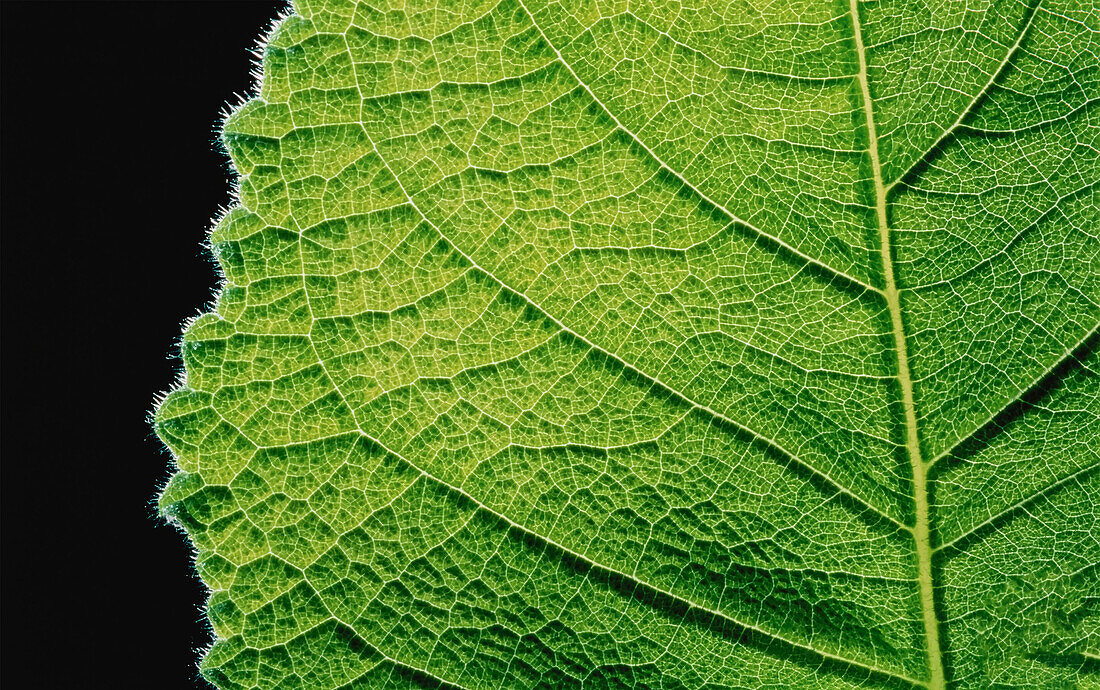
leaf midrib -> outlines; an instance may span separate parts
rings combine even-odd
[[[905,420],[905,440],[912,473],[915,522],[913,530],[929,678],[927,686],[930,690],[940,690],[945,687],[945,672],[939,637],[939,623],[935,608],[927,466],[922,456],[911,375],[909,366],[906,335],[894,270],[893,255],[887,209],[887,188],[883,180],[877,133],[869,84],[867,61],[857,0],[849,0],[852,23],[859,68],[857,79],[861,93],[867,137],[867,150],[871,165],[875,194],[875,203],[885,295],[890,315],[894,340],[898,383],[901,391]]]

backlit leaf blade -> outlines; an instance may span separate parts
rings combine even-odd
[[[382,10],[365,3],[300,2],[265,45],[260,93],[227,119],[223,137],[240,177],[240,202],[214,228],[211,245],[227,280],[214,311],[190,324],[182,346],[187,381],[158,408],[156,429],[180,465],[160,501],[195,543],[217,641],[203,660],[203,675],[221,688],[465,687],[1056,687],[1097,682],[1100,399],[1095,349],[1100,308],[1097,88],[1100,11],[1077,3],[789,3],[764,7],[502,1]]]

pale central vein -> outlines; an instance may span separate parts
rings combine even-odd
[[[913,478],[913,489],[916,517],[913,532],[917,556],[921,606],[923,617],[929,675],[928,688],[939,690],[945,687],[945,674],[939,638],[939,623],[936,615],[933,588],[931,533],[927,471],[920,447],[912,381],[909,366],[905,330],[894,270],[890,231],[887,210],[887,189],[884,183],[878,148],[878,141],[868,78],[868,69],[857,0],[849,0],[853,31],[859,65],[858,80],[861,91],[875,193],[875,204],[886,298],[891,319],[896,356],[897,374],[905,416],[905,440]]]

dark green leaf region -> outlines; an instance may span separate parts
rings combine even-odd
[[[156,411],[156,429],[178,464],[159,505],[192,539],[215,639],[200,670],[217,688],[444,689],[1100,688],[1100,8],[1094,0],[705,0],[298,1],[265,43],[257,93],[227,118],[222,137],[239,177],[238,201],[215,226],[210,243],[226,279],[214,308],[188,326],[181,346],[187,375]]]

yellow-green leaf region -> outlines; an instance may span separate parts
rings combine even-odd
[[[200,672],[218,688],[681,689],[862,687],[1100,688],[1100,8],[1094,0],[450,0],[299,0],[264,45],[258,92],[227,118],[222,136],[239,176],[238,202],[213,229],[211,245],[226,279],[214,309],[185,329],[185,380],[158,408],[155,427],[179,464],[159,505],[193,540],[215,638]]]

